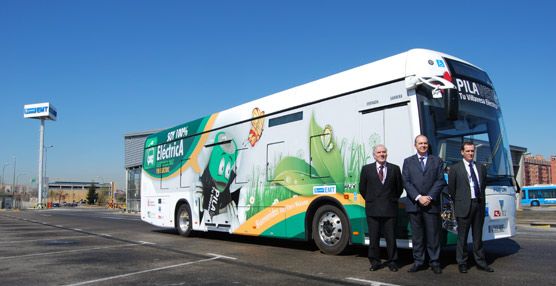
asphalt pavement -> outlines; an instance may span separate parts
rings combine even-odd
[[[0,285],[262,285],[448,285],[452,286],[487,285],[556,285],[556,278],[553,274],[553,260],[556,254],[554,243],[556,236],[556,228],[551,227],[556,218],[556,207],[526,208],[516,213],[517,225],[517,234],[511,238],[485,242],[488,263],[496,270],[493,274],[480,271],[472,264],[468,274],[458,274],[455,258],[454,247],[443,248],[441,259],[443,274],[435,275],[429,270],[413,273],[406,273],[412,263],[411,250],[399,250],[400,272],[391,272],[385,269],[369,273],[365,246],[351,246],[345,254],[335,256],[323,255],[311,242],[291,241],[254,237],[238,236],[220,233],[196,233],[191,237],[183,238],[173,230],[156,228],[141,221],[138,214],[129,214],[114,210],[95,208],[61,208],[46,210],[0,211]]]

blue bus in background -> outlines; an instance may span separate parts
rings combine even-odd
[[[556,185],[536,185],[534,186],[524,186],[522,189],[522,196],[521,203],[523,206],[528,205],[532,206],[551,205],[556,205]]]

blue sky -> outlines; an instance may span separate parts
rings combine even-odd
[[[58,109],[59,120],[46,123],[45,145],[54,145],[48,152],[48,176],[53,180],[88,180],[116,181],[120,189],[124,181],[123,137],[126,133],[169,127],[313,80],[414,48],[426,48],[441,51],[467,60],[485,69],[495,84],[505,118],[510,144],[526,147],[532,154],[556,155],[556,129],[553,122],[556,99],[552,85],[556,80],[556,22],[554,1],[389,1],[270,1],[72,1],[47,1],[5,0],[0,2],[0,166],[16,160],[16,174],[20,181],[36,177],[38,166],[39,120],[23,119],[23,104],[50,102]],[[8,165],[4,174],[12,182],[13,165]]]

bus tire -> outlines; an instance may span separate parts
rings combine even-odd
[[[342,253],[345,249],[349,241],[349,228],[347,216],[337,207],[330,205],[323,205],[317,209],[312,222],[312,229],[313,239],[318,248],[325,254],[336,255]]]
[[[535,201],[537,200],[533,201],[532,200],[531,205],[532,207],[536,207],[540,206],[540,205],[539,201]]]
[[[176,213],[175,221],[175,225],[176,229],[180,235],[186,237],[190,235],[192,231],[192,224],[191,211],[189,205],[185,203],[181,205]]]

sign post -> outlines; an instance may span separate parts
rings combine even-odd
[[[43,195],[44,184],[43,171],[44,147],[44,138],[45,120],[51,120],[55,121],[57,118],[57,112],[55,108],[48,102],[44,103],[32,104],[24,105],[24,118],[40,119],[40,131],[39,154],[38,177],[38,208],[42,208],[44,207],[42,195]]]

